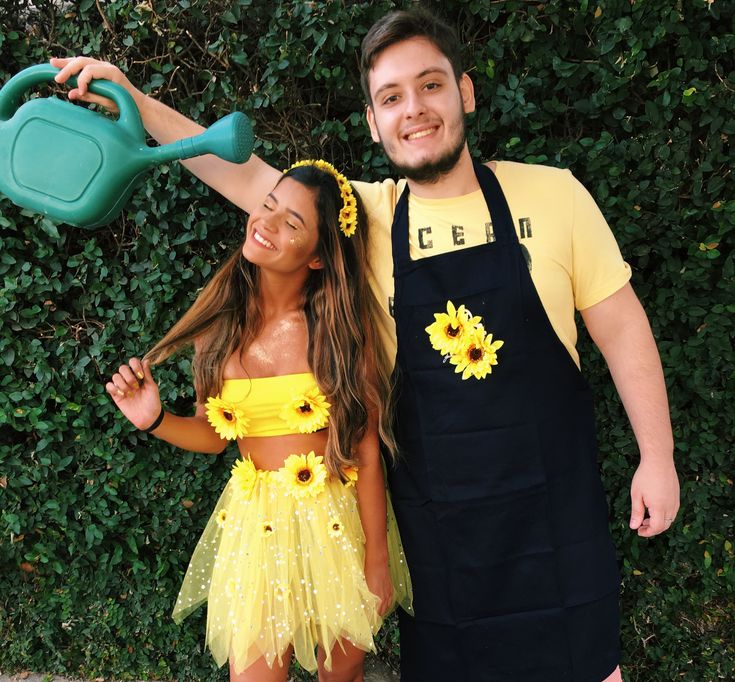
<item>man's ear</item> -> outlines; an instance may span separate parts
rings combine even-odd
[[[375,116],[371,105],[367,105],[366,110],[366,117],[373,141],[377,143],[381,143],[381,139],[378,130],[375,120]]]
[[[463,73],[458,83],[459,89],[463,104],[463,110],[466,115],[475,111],[475,104],[474,85],[471,79],[467,73]]]

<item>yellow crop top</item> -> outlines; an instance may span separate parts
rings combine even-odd
[[[320,390],[312,372],[294,374],[259,378],[225,379],[220,396],[207,399],[206,410],[208,419],[222,439],[233,439],[244,437],[261,437],[314,432],[327,427],[330,405]]]

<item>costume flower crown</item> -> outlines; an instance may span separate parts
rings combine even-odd
[[[339,214],[339,223],[341,232],[347,237],[351,237],[355,233],[357,225],[357,206],[355,197],[350,183],[345,176],[338,171],[332,164],[320,159],[310,159],[297,162],[284,171],[284,173],[298,167],[307,166],[313,166],[334,176],[337,182],[343,202],[343,206]]]

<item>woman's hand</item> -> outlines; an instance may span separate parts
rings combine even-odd
[[[377,608],[379,615],[383,616],[387,613],[393,603],[394,593],[387,558],[379,559],[373,558],[367,553],[365,563],[365,577],[367,585],[370,591],[379,598],[380,601]]]
[[[161,411],[161,404],[158,387],[152,376],[150,369],[150,362],[146,360],[142,362],[137,358],[131,358],[128,364],[123,364],[106,385],[106,389],[117,406],[128,420],[138,429],[144,430],[154,423]]]
[[[117,105],[113,101],[90,92],[88,88],[91,81],[95,79],[103,79],[114,82],[123,87],[132,95],[139,109],[140,105],[139,99],[144,97],[143,93],[136,89],[119,68],[112,64],[88,57],[74,57],[70,58],[51,58],[49,63],[53,66],[62,70],[55,76],[55,82],[64,83],[72,76],[77,75],[77,86],[68,92],[68,99],[98,104],[114,113],[118,113]]]

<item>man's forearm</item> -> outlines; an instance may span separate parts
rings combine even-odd
[[[193,136],[203,132],[205,128],[162,102],[146,95],[132,86],[129,89],[138,108],[144,125],[149,134],[160,144],[166,144],[182,138]]]
[[[234,204],[248,213],[263,199],[272,188],[280,175],[279,171],[271,167],[255,155],[243,164],[235,164],[209,154],[189,159],[181,162],[190,172]],[[134,97],[139,109],[143,123],[149,134],[161,144],[165,144],[201,133],[205,128],[163,103],[137,91]]]
[[[645,313],[629,284],[606,300],[582,313],[586,326],[604,356],[636,437],[642,459],[651,458],[671,459],[673,455],[673,440],[665,382],[659,354]]]

